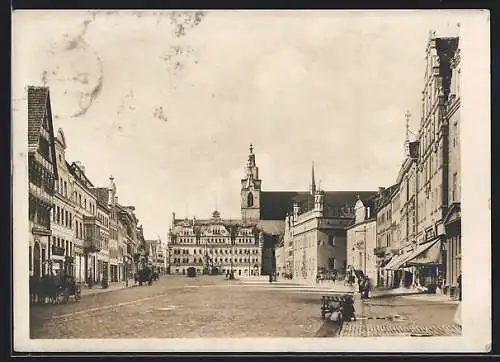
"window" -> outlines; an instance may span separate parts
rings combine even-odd
[[[252,193],[249,193],[247,197],[247,207],[252,207],[254,204],[254,199]]]

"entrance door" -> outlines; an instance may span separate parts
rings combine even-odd
[[[35,242],[33,252],[33,275],[36,277],[40,277],[41,267],[41,255],[40,244],[37,242]]]

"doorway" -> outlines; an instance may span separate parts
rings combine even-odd
[[[40,244],[37,242],[35,242],[33,250],[33,275],[36,277],[40,277],[41,267],[41,255]]]

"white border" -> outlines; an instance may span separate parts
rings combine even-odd
[[[489,208],[490,190],[490,61],[489,11],[464,11],[461,23],[462,87],[461,129],[462,161],[462,247],[464,300],[462,305],[463,313],[463,336],[457,337],[405,338],[407,337],[310,339],[290,338],[199,339],[102,339],[89,341],[80,339],[64,340],[29,340],[28,265],[28,224],[27,141],[27,112],[17,112],[12,124],[13,138],[13,201],[14,305],[14,350],[18,352],[54,352],[58,351],[77,352],[259,352],[478,352],[488,352],[491,347],[491,253],[490,212]],[[15,41],[13,41],[13,65],[14,83],[16,72],[22,72],[20,60],[15,57]]]

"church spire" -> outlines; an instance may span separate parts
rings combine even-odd
[[[312,171],[311,188],[311,194],[314,196],[316,192],[315,176],[314,167],[314,160],[312,163]]]

